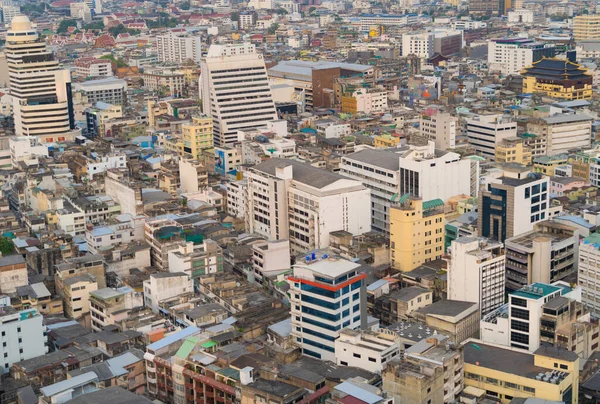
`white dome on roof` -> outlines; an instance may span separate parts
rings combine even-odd
[[[31,29],[32,27],[31,23],[28,17],[24,15],[17,15],[12,19],[11,24],[11,30],[16,31],[26,31]]]

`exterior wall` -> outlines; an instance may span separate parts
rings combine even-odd
[[[86,315],[89,313],[89,294],[99,288],[97,282],[91,281],[85,281],[83,280],[76,283],[70,283],[63,288],[64,298],[65,315],[69,318],[77,319]]]
[[[294,266],[294,275],[287,278],[290,285],[290,298],[292,322],[292,334],[296,344],[302,348],[303,354],[311,356],[324,360],[335,361],[335,353],[334,342],[343,327],[355,329],[366,325],[366,289],[363,282],[364,274],[357,274],[358,265],[342,259],[323,259],[323,260]],[[320,272],[312,272],[311,265],[343,266],[348,269],[334,279],[329,278],[326,283],[319,280],[323,278]]]
[[[451,259],[448,272],[448,299],[453,300],[465,301],[478,303],[482,317],[501,306],[504,301],[505,277],[505,258],[503,254],[495,255],[489,250],[482,249],[488,247],[485,240],[472,238],[452,241]],[[502,244],[493,242],[489,247],[493,249],[500,249]]]
[[[201,64],[201,90],[202,108],[204,113],[213,118],[213,127],[215,146],[221,146],[230,145],[236,142],[239,130],[246,131],[265,126],[268,121],[277,119],[264,61],[261,55],[257,54],[253,45],[247,44],[239,45],[212,45]],[[264,86],[257,88],[243,87],[244,79],[239,77],[242,64],[246,73],[250,74],[250,68],[255,76],[247,76],[246,79],[252,78],[257,81],[257,74],[264,79]],[[227,90],[231,86],[239,87],[238,91],[234,94]],[[247,118],[242,121],[233,118]],[[248,95],[254,98],[248,101]]]
[[[15,293],[17,287],[29,285],[27,269],[25,261],[17,263],[12,265],[8,265],[0,267],[0,291],[4,294]]]
[[[393,268],[405,272],[411,271],[424,263],[441,258],[444,252],[444,215],[442,210],[430,215],[424,215],[422,200],[413,200],[409,209],[397,207],[392,207],[390,213],[390,239],[391,263]]]
[[[400,351],[399,346],[395,343],[396,337],[393,333],[381,333],[378,335],[342,332],[339,338],[335,340],[335,357],[337,365],[346,366],[351,366],[366,370],[375,373],[380,374],[385,367],[388,361],[400,356]]]
[[[43,317],[34,309],[31,309],[4,316],[0,318],[0,333],[3,343],[0,347],[0,372],[4,374],[8,373],[11,365],[15,363],[45,355],[47,351],[46,343],[48,338],[45,335],[46,328],[43,324]]]
[[[439,113],[439,112],[429,117],[422,116],[419,124],[419,128],[421,135],[425,136],[429,139],[435,141],[435,149],[446,150],[456,147],[456,141],[455,143],[456,136],[457,118],[448,113]]]
[[[491,160],[495,160],[495,149],[503,140],[509,137],[515,137],[517,134],[517,126],[516,122],[508,121],[500,115],[481,115],[474,119],[466,119],[467,129],[467,136],[471,145],[477,153]]]
[[[194,288],[192,279],[186,274],[182,274],[182,276],[177,276],[159,277],[151,276],[149,280],[144,282],[145,305],[153,310],[154,313],[158,312],[159,304],[163,300],[178,296],[185,293],[193,292]]]
[[[105,179],[105,189],[106,195],[111,197],[121,205],[121,211],[124,215],[127,213],[136,216],[143,213],[143,205],[141,197],[141,190],[131,188],[108,175]]]

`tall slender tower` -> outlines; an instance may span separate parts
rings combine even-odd
[[[237,134],[239,130],[246,131],[266,126],[267,122],[277,119],[277,115],[270,87],[264,60],[256,51],[254,44],[228,44],[226,45],[211,45],[206,56],[201,63],[201,96],[203,113],[213,118],[214,141],[216,146],[226,146],[231,145],[237,141]]]
[[[10,82],[10,93],[13,98],[13,108],[16,134],[22,136],[34,136],[43,142],[56,142],[73,140],[77,132],[75,128],[71,89],[71,78],[69,70],[59,69],[59,64],[53,54],[39,38],[28,17],[20,15],[13,18],[11,25],[11,29],[7,31],[5,52]]]

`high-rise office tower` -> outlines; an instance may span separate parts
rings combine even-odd
[[[7,31],[5,52],[10,80],[10,93],[13,98],[13,106],[16,135],[35,136],[43,142],[52,142],[72,140],[76,134],[74,122],[74,115],[71,91],[71,79],[69,70],[61,69],[53,54],[39,38],[37,33],[26,16],[19,15],[13,18],[11,25],[11,29]]]
[[[215,145],[220,146],[231,145],[238,140],[238,131],[249,131],[266,126],[267,122],[278,118],[270,89],[267,73],[262,55],[257,54],[254,44],[228,44],[226,45],[211,45],[206,56],[201,63],[201,96],[203,113],[213,118]]]

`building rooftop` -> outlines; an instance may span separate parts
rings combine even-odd
[[[335,173],[317,168],[307,164],[294,160],[275,158],[271,158],[251,168],[271,176],[276,176],[277,169],[292,166],[292,176],[294,180],[314,188],[321,189],[340,181],[350,181],[359,183]]]
[[[400,165],[399,161],[401,157],[393,151],[376,149],[366,149],[344,156],[344,159],[357,161],[392,171],[398,171]]]
[[[464,359],[465,363],[495,370],[501,372],[528,378],[533,379],[541,373],[546,373],[549,369],[534,365],[534,355],[526,351],[507,347],[498,347],[478,341],[469,342],[464,345]]]
[[[411,287],[406,287],[396,291],[390,293],[389,297],[406,302],[407,302],[421,295],[428,293],[432,293],[431,290],[423,288],[416,286],[409,286]]]
[[[70,378],[48,386],[40,388],[40,392],[46,397],[50,397],[65,391],[79,387],[89,383],[92,383],[98,380],[96,373],[92,372],[88,372],[83,374],[76,376]]]
[[[296,386],[279,381],[262,379],[257,379],[252,383],[247,386],[263,392],[280,397],[286,397],[298,391],[302,392],[304,390]]]
[[[557,244],[562,242],[571,238],[576,241],[572,232],[576,229],[551,221],[544,222],[544,224],[558,230],[567,230],[558,232],[552,231],[544,231],[534,230],[511,238],[504,241],[508,245],[513,244],[529,250],[533,249],[534,242],[549,241],[553,244]]]
[[[147,350],[157,351],[173,343],[184,339],[195,334],[200,332],[200,329],[194,326],[192,326],[184,329],[175,333],[169,335],[162,339],[147,346]]]
[[[419,312],[427,315],[442,316],[446,316],[453,317],[465,312],[466,311],[470,311],[476,309],[477,303],[463,301],[451,300],[441,300],[424,307],[417,310]]]
[[[151,404],[154,402],[144,397],[131,392],[120,387],[113,386],[90,393],[82,395],[74,399],[69,401],[69,404],[104,404],[108,403],[113,404]]]
[[[298,263],[295,266],[309,269],[314,272],[320,275],[331,278],[336,278],[349,272],[357,270],[361,265],[342,258],[332,257],[328,257],[323,259],[318,259],[306,262]]]
[[[575,122],[589,121],[593,121],[593,117],[583,114],[560,114],[544,118],[542,119],[549,124],[557,124]]]
[[[529,286],[525,286],[519,290],[513,292],[509,295],[530,299],[534,299],[537,300],[546,297],[564,289],[559,287],[547,284],[541,283],[535,283]]]
[[[2,256],[0,259],[0,267],[9,266],[20,264],[24,264],[25,260],[22,255],[18,254],[13,254],[15,255],[10,255]]]

